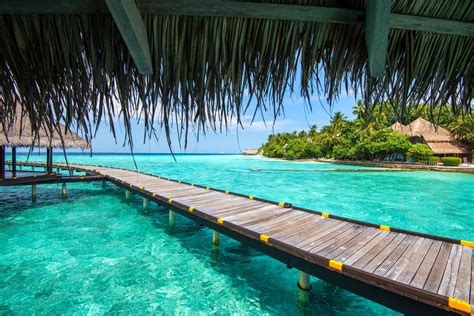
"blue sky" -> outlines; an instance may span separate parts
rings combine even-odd
[[[198,142],[194,134],[189,135],[188,145],[186,149],[180,147],[176,138],[173,139],[173,152],[178,153],[238,153],[245,149],[260,147],[271,133],[289,132],[306,129],[315,123],[320,128],[328,123],[330,119],[330,114],[339,111],[343,112],[348,118],[353,119],[352,108],[356,102],[353,95],[341,95],[337,102],[335,102],[331,110],[324,98],[312,97],[312,112],[308,108],[303,99],[295,94],[293,97],[287,97],[284,102],[285,108],[285,114],[279,117],[273,126],[272,113],[266,113],[264,119],[259,115],[252,121],[253,112],[246,113],[243,122],[244,128],[238,128],[235,124],[230,127],[228,132],[218,133],[209,130],[206,135],[201,135]],[[93,152],[131,152],[127,145],[123,147],[124,135],[122,126],[118,121],[116,127],[117,133],[117,141],[114,140],[108,126],[102,124],[97,135],[92,142]],[[143,143],[143,124],[138,122],[133,124],[134,152],[139,153],[168,153],[169,149],[163,132],[159,137],[159,141],[146,139]]]

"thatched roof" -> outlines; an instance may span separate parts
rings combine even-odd
[[[77,148],[86,149],[90,148],[89,143],[85,140],[79,137],[77,134],[66,129],[64,125],[57,123],[59,130],[40,129],[38,133],[34,133],[28,117],[19,113],[18,113],[10,124],[4,127],[0,124],[0,146],[15,147],[45,147],[68,148]]]
[[[332,102],[343,92],[360,91],[368,106],[380,100],[389,100],[400,116],[410,104],[449,104],[452,109],[470,111],[474,93],[473,56],[474,51],[473,0],[339,0],[255,0],[247,2],[214,0],[136,0],[118,1],[94,1],[57,0],[53,6],[34,0],[18,0],[0,2],[0,85],[5,93],[5,120],[12,120],[15,104],[11,92],[21,99],[24,110],[33,118],[32,127],[37,132],[43,121],[61,117],[67,125],[73,124],[79,127],[88,140],[92,137],[99,123],[119,112],[129,133],[131,112],[138,111],[144,121],[148,132],[153,131],[158,121],[168,134],[173,127],[179,134],[193,128],[200,133],[207,128],[220,129],[233,117],[241,118],[249,99],[255,100],[258,108],[280,112],[285,94],[293,89],[295,82],[300,82],[300,94],[308,98],[317,93]]]
[[[432,150],[436,154],[463,154],[472,152],[468,148],[456,140],[448,130],[440,126],[438,126],[420,117],[415,120],[406,126],[398,122],[397,122],[391,126],[392,129],[410,137],[417,137],[422,139]]]

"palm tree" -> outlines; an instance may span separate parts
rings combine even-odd
[[[308,135],[311,138],[313,138],[317,136],[317,125],[315,124],[313,124],[310,128]]]
[[[356,105],[353,107],[353,111],[352,114],[356,116],[357,119],[359,119],[363,117],[365,117],[366,112],[366,108],[362,100],[358,100]]]
[[[340,132],[344,126],[347,121],[347,118],[342,112],[338,111],[339,112],[335,112],[331,119],[330,123],[334,130]]]
[[[464,118],[459,118],[451,124],[451,130],[456,138],[457,139],[462,142],[468,144],[473,144],[474,142],[474,115],[473,117],[472,115]]]

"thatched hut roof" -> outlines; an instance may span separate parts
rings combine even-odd
[[[391,126],[392,129],[410,137],[417,137],[422,139],[432,150],[436,154],[470,154],[470,149],[459,142],[453,137],[450,131],[440,126],[438,126],[420,117],[415,120],[406,126],[398,122],[397,122]]]
[[[300,83],[300,94],[309,99],[314,92],[332,102],[343,92],[360,91],[368,106],[380,100],[389,100],[397,109],[396,113],[407,113],[404,109],[411,104],[449,104],[453,109],[470,111],[474,93],[473,56],[474,49],[473,0],[254,0],[246,2],[227,0],[151,0],[95,1],[59,0],[50,5],[34,0],[18,0],[0,2],[0,85],[3,89],[7,115],[3,119],[11,120],[15,104],[10,92],[21,98],[24,110],[33,118],[32,125],[35,132],[40,130],[40,122],[60,116],[66,123],[78,126],[89,140],[97,125],[117,113],[117,105],[129,133],[131,112],[139,111],[148,132],[154,130],[157,120],[168,134],[173,126],[180,133],[194,127],[201,132],[207,128],[220,129],[231,119],[241,117],[249,99],[256,100],[258,109],[271,109],[280,114],[286,92],[292,91],[295,83]]]
[[[0,146],[15,147],[44,147],[67,148],[75,148],[86,149],[90,148],[89,142],[81,138],[75,133],[67,129],[64,125],[57,123],[59,130],[40,129],[38,133],[34,133],[28,117],[19,113],[18,113],[10,124],[4,127],[0,124]]]

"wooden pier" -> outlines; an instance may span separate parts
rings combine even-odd
[[[160,177],[156,175],[109,167],[97,166],[55,164],[55,167],[74,169],[86,173],[88,177],[103,178],[125,189],[128,198],[131,192],[144,197],[144,208],[151,201],[164,205],[170,209],[170,221],[176,212],[214,230],[213,241],[218,244],[219,232],[253,247],[300,271],[299,287],[302,292],[309,291],[309,274],[403,313],[430,315],[455,314],[471,315],[474,302],[473,242],[446,238],[389,227],[386,222],[382,225],[362,222],[293,206],[286,202],[274,202],[255,197]]]

